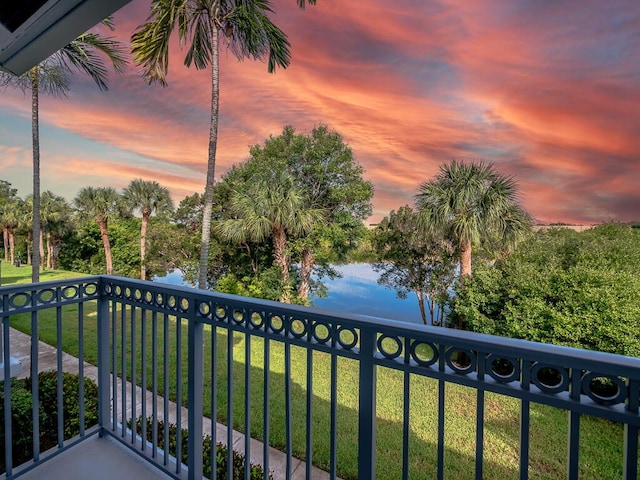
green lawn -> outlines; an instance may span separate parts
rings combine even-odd
[[[518,479],[519,404],[516,400],[488,393],[485,402],[485,444],[484,479]],[[446,385],[445,478],[473,478],[475,458],[476,391],[470,388]],[[403,374],[381,367],[378,371],[377,474],[380,479],[400,478],[401,473],[403,390]],[[410,411],[410,478],[435,478],[437,451],[437,381],[412,375]],[[567,413],[553,408],[533,404],[531,418],[530,479],[566,478]],[[581,479],[621,479],[623,428],[610,422],[584,417],[581,423]],[[338,359],[338,474],[345,479],[357,478],[357,400],[358,366],[354,360]],[[330,354],[313,352],[313,411],[314,463],[323,468],[329,468]],[[268,350],[270,361],[270,443],[282,449],[285,445],[284,344],[271,340]],[[293,454],[304,459],[305,439],[307,353],[301,347],[291,347]],[[229,339],[225,330],[219,328],[214,332],[205,330],[205,413],[210,414],[211,348],[214,334],[217,342],[218,421],[226,423],[227,347]],[[251,435],[262,438],[265,346],[262,339],[251,337]],[[233,424],[236,429],[244,431],[245,367],[245,335],[235,333],[231,339],[233,347]],[[175,339],[177,326],[174,318],[167,318],[169,329],[169,390],[171,398],[175,398],[176,356],[180,350],[184,383],[183,398],[186,402],[187,337],[186,324],[182,326],[182,347],[178,350]],[[63,349],[72,354],[78,354],[77,306],[63,308]],[[84,312],[85,356],[91,363],[96,361],[96,344],[95,307],[87,306]],[[55,345],[56,332],[54,312],[45,312],[40,315],[39,335],[42,340]],[[163,362],[163,317],[158,315],[158,366]],[[12,317],[12,325],[29,333],[30,316]],[[152,324],[151,315],[147,314],[144,323],[147,346],[151,347]],[[136,320],[136,345],[140,344],[143,322],[137,309]],[[146,359],[147,387],[151,386],[151,355]],[[138,346],[137,378],[140,382],[142,369]],[[127,324],[127,340],[131,344],[131,324]],[[20,272],[31,273],[24,266]],[[128,350],[129,366],[132,358]],[[118,325],[118,340],[121,333]]]

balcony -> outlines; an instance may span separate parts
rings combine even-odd
[[[3,453],[7,479],[56,475],[68,478],[127,476],[131,478],[202,478],[206,463],[215,465],[214,449],[203,450],[202,435],[247,453],[247,457],[273,473],[273,478],[390,478],[449,478],[451,461],[472,462],[472,475],[459,474],[457,478],[515,477],[523,479],[537,476],[532,466],[538,407],[565,411],[566,428],[564,445],[545,445],[549,450],[566,448],[564,476],[570,479],[582,478],[581,467],[590,460],[585,454],[584,427],[594,418],[621,425],[618,478],[638,479],[638,442],[640,382],[640,359],[457,331],[394,322],[108,276],[0,288],[2,336],[5,447]],[[73,371],[97,381],[97,425],[89,425],[85,382],[80,379],[77,398],[79,435],[66,439],[63,414],[57,415],[55,446],[42,445],[36,433],[27,463],[13,465],[17,447],[12,437],[10,359],[24,352],[25,373],[42,371],[48,361],[53,365],[59,414],[63,403],[63,371]],[[488,429],[507,428],[489,417],[500,402],[517,405],[515,445],[506,444],[514,453],[513,468],[501,470],[493,458]],[[417,441],[413,422],[424,420],[415,403],[429,395],[434,397],[432,442]],[[468,432],[455,431],[450,415],[453,410],[472,414],[473,424]],[[467,435],[473,452],[465,460],[450,445],[452,435]],[[44,428],[39,412],[41,399],[36,394],[32,400],[32,429],[37,433]],[[187,427],[188,441],[178,428],[175,450],[168,443],[169,422]],[[382,432],[395,431],[391,445],[381,444]],[[54,348],[40,343],[37,335],[56,339]],[[31,375],[31,391],[39,391],[39,376]],[[227,475],[233,463],[231,449],[226,449]],[[389,411],[397,407],[397,422],[387,420]],[[32,332],[23,337],[11,325]],[[315,460],[326,472],[313,467]]]

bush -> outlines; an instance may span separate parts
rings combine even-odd
[[[31,378],[11,380],[11,392],[13,465],[17,466],[33,458],[33,429],[32,418],[33,400]],[[58,440],[57,430],[58,414],[57,391],[57,372],[53,371],[42,372],[38,375],[40,442],[40,450],[44,451],[56,445]],[[80,433],[79,402],[79,376],[63,372],[62,378],[63,396],[63,419],[64,439],[72,438]],[[96,425],[98,418],[98,392],[96,384],[90,379],[85,378],[84,394],[85,398],[85,428]],[[5,443],[5,435],[4,424],[0,430],[0,474],[5,472],[6,465],[4,453]],[[4,384],[0,381],[0,421],[4,422]]]
[[[226,446],[220,443],[216,443],[216,478],[223,480],[227,480],[227,460],[228,450]],[[208,435],[203,436],[203,476],[207,478],[211,478],[212,468],[211,462],[212,444],[212,438]],[[244,479],[245,471],[245,455],[234,450],[233,453],[233,480],[240,480]],[[169,448],[169,454],[176,457],[177,435],[177,426],[174,424],[168,424]],[[181,429],[181,462],[188,465],[188,429]],[[265,478],[265,476],[262,465],[250,464],[250,478],[253,480],[259,480]],[[157,429],[157,435],[158,447],[163,448],[164,442],[164,435],[165,425],[164,421],[160,420],[156,423]],[[153,421],[150,417],[146,419],[146,436],[148,441],[152,442],[153,426]],[[138,417],[136,421],[136,429],[139,434],[142,430],[143,417]],[[268,474],[268,479],[273,480],[272,474]],[[131,421],[126,425],[131,428]]]

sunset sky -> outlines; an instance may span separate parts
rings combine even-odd
[[[233,164],[246,159],[249,145],[259,143],[288,124],[303,132],[322,122],[342,134],[375,187],[373,222],[406,203],[412,203],[419,185],[435,175],[440,164],[455,159],[492,161],[500,171],[518,179],[523,206],[540,222],[594,223],[611,220],[640,220],[640,1],[634,0],[318,0],[318,5],[298,11],[295,0],[274,0],[274,22],[287,33],[292,45],[292,65],[269,75],[265,63],[246,60],[240,63],[224,46],[221,55],[221,97],[217,179]],[[183,68],[184,53],[174,46],[167,87],[145,85],[133,63],[125,75],[111,78],[109,92],[100,92],[91,81],[77,74],[68,99],[41,98],[41,151],[42,187],[72,200],[79,189],[87,185],[123,188],[134,178],[156,180],[169,188],[176,203],[187,195],[204,190],[210,99],[210,72]],[[12,183],[23,197],[31,192],[30,95],[8,90],[0,93],[0,178]],[[116,36],[126,41],[148,14],[150,0],[134,0],[115,15]]]

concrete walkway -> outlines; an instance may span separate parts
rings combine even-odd
[[[23,362],[23,371],[20,377],[25,378],[30,375],[30,359],[31,337],[14,329],[10,329],[11,356]],[[133,410],[131,403],[131,384],[118,379],[118,391],[116,397],[117,418],[121,418],[121,387],[125,384],[127,400],[127,418],[136,417],[141,415],[143,392],[140,387],[135,387],[136,404]],[[53,370],[57,370],[57,348],[39,341],[38,372]],[[269,468],[275,480],[286,479],[286,454],[270,446],[269,451]],[[263,465],[263,443],[254,439],[250,439],[250,462]],[[77,374],[79,370],[79,359],[63,352],[62,357],[62,369],[66,372]],[[292,457],[291,479],[296,480],[305,479],[306,462]],[[244,434],[233,430],[233,449],[239,452],[244,452]],[[227,426],[216,422],[216,441],[226,445],[227,433]],[[84,362],[84,376],[97,382],[97,367]],[[330,474],[313,466],[312,473],[312,480],[328,480]],[[177,405],[173,402],[169,402],[168,423],[177,423]],[[158,410],[158,420],[165,420],[163,411],[164,399],[158,395],[155,399]],[[152,392],[145,391],[146,403],[146,415],[151,416],[151,407],[154,400]],[[203,416],[203,433],[211,435],[211,419]],[[187,428],[188,412],[186,408],[181,407],[181,422],[183,428]]]

